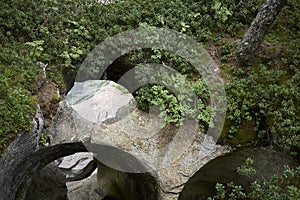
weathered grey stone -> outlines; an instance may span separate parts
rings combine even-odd
[[[76,83],[67,96],[67,103],[84,118],[90,121],[95,123],[104,122],[114,122],[119,120],[123,117],[127,115],[135,106],[135,102],[133,96],[125,89],[119,85],[111,81],[102,81],[92,80],[81,83]]]
[[[74,168],[76,167],[81,169],[85,167],[87,164],[93,160],[93,154],[88,152],[87,153],[81,152],[80,153],[76,153],[72,155],[65,157],[64,157],[59,165],[59,168],[64,169],[69,169]]]
[[[200,133],[197,129],[194,121],[186,121],[179,129],[171,126],[161,127],[159,121],[152,116],[133,108],[131,103],[133,98],[130,94],[126,93],[122,87],[110,82],[97,80],[78,84],[70,92],[66,102],[61,102],[61,107],[56,119],[52,130],[53,136],[52,141],[54,144],[71,141],[82,141],[88,150],[94,153],[95,158],[109,167],[119,170],[129,172],[149,172],[154,178],[158,185],[159,199],[177,199],[184,185],[192,175],[208,162],[216,157],[228,152],[227,148],[215,144],[213,138]],[[116,179],[106,182],[98,178],[99,188],[104,188],[108,191],[115,186]],[[104,177],[108,175],[100,170],[97,177]],[[101,117],[104,109],[106,111],[105,118]],[[125,112],[119,112],[119,110],[125,110]],[[125,100],[121,100],[125,96]],[[118,183],[123,182],[119,180]]]
[[[99,164],[97,173],[96,171],[89,177],[81,181],[69,182],[67,183],[68,191],[68,198],[71,200],[94,200],[111,199],[118,200],[122,199],[135,200],[154,200],[158,199],[157,190],[157,186],[154,179],[151,175],[147,173],[143,174],[130,174],[120,171],[111,168],[100,163]]]
[[[82,117],[75,112],[71,107],[67,105],[66,101],[62,101],[58,110],[58,112],[55,119],[50,131],[51,133],[51,144],[58,144],[70,142],[81,142],[82,138],[85,142],[86,141],[90,140],[90,135],[89,131],[91,130],[93,126],[93,122],[90,121]],[[84,135],[86,137],[83,139]]]
[[[67,193],[66,180],[64,174],[60,171],[58,167],[52,163],[51,163],[41,170],[37,172],[34,176],[32,180],[32,182],[27,191],[26,198],[26,200],[42,200],[40,199],[47,200],[66,200],[67,198]]]
[[[94,162],[93,153],[87,152],[81,152],[62,158],[60,163],[58,167],[64,172],[68,181],[73,181],[82,179],[89,175],[90,171],[95,168],[94,167]]]
[[[123,150],[136,157],[148,169],[158,182],[161,189],[160,194],[160,199],[177,199],[178,195],[189,178],[202,166],[217,156],[227,152],[225,148],[215,144],[213,137],[208,137],[198,132],[191,126],[187,125],[178,131],[172,127],[167,127],[157,132],[157,127],[151,126],[151,122],[147,116],[136,110],[125,118],[113,124],[103,124],[95,125],[91,137],[91,143],[110,145]],[[114,156],[115,160],[111,161],[109,157],[105,157],[102,153],[95,157],[102,162],[117,169],[122,170],[122,166],[119,166],[114,163],[116,160],[120,163],[125,163],[129,161],[125,156],[121,157]],[[195,135],[194,140],[189,145],[189,135]],[[87,147],[90,151],[97,150]],[[163,148],[167,145],[170,145],[166,148]],[[173,143],[169,144],[171,140]]]
[[[100,196],[97,192],[97,185],[98,187],[97,179],[97,175],[96,170],[95,170],[90,177],[80,181],[69,182],[67,183],[68,193],[67,195],[69,200],[94,200],[101,199],[104,198]]]

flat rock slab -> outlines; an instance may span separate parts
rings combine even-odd
[[[111,123],[119,120],[123,117],[130,113],[135,107],[135,101],[132,95],[125,89],[121,86],[111,81],[106,81],[92,80],[81,83],[76,82],[74,86],[70,91],[67,96],[67,101],[70,106],[80,115],[86,119],[95,123],[99,123],[104,122]]]
[[[59,168],[64,169],[69,169],[73,168],[80,169],[84,168],[92,159],[93,161],[93,153],[89,153],[81,152],[80,153],[76,153],[72,155],[65,157],[64,157],[59,165]]]
[[[60,164],[57,166],[67,175],[65,176],[69,179],[75,179],[80,176],[85,177],[82,174],[91,169],[91,166],[93,163],[94,162],[93,153],[87,152],[79,152],[81,153],[76,153],[72,155],[62,158],[62,160]]]

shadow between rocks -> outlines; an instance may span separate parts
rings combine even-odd
[[[37,191],[41,193],[47,189],[44,183],[39,182],[43,176],[47,179],[51,177],[52,184],[60,187],[63,192],[64,188],[63,184],[63,178],[60,173],[55,169],[49,169],[48,164],[60,158],[79,152],[86,152],[87,150],[85,146],[80,142],[59,144],[46,147],[40,147],[35,143],[37,136],[36,132],[34,131],[22,135],[15,140],[6,150],[5,154],[0,160],[0,186],[1,190],[0,195],[0,200],[21,200],[28,199],[32,200],[38,198],[32,197],[39,194]],[[126,178],[125,184],[116,188],[120,194],[120,198],[116,199],[133,200],[137,199],[153,200],[157,199],[157,189],[155,180],[149,173],[141,174],[127,173],[123,172]],[[37,199],[52,200],[61,200],[65,198],[65,195],[59,195],[57,196],[47,193],[48,195]],[[121,165],[126,168],[134,167],[138,162],[132,157],[130,159],[120,160],[128,163]],[[99,148],[98,154],[102,153],[107,156],[109,155],[109,151],[104,152],[107,148],[103,149]],[[117,152],[118,155],[122,157],[124,153]],[[48,176],[44,174],[45,170],[48,171]],[[141,164],[137,167],[143,167]],[[111,148],[114,153],[115,149]],[[106,199],[110,198],[108,195]],[[46,165],[47,167],[43,169]]]
[[[257,179],[263,181],[269,181],[274,174],[280,175],[283,171],[285,165],[289,165],[294,168],[296,165],[292,158],[284,153],[275,151],[267,148],[259,147],[261,148],[249,148],[241,149],[223,156],[218,157],[208,163],[192,176],[187,183],[179,196],[179,200],[193,200],[206,199],[215,195],[216,191],[215,187],[216,183],[220,183],[225,184],[231,182],[231,181],[238,185],[242,185],[245,190],[249,192],[250,183]],[[254,162],[252,166],[256,171],[256,174],[251,175],[250,177],[241,175],[236,172],[237,167],[245,165],[245,161],[248,157],[252,158]]]

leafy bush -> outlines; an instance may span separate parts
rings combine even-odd
[[[243,187],[239,185],[236,185],[232,182],[227,184],[226,186],[217,182],[216,186],[217,194],[212,197],[209,197],[208,200],[229,199],[234,200],[238,199],[269,200],[298,200],[300,197],[299,181],[300,179],[300,169],[299,165],[296,169],[292,169],[286,165],[283,175],[279,176],[274,175],[270,181],[266,182],[262,182],[257,180],[251,183],[249,191],[245,191]],[[242,173],[244,175],[251,176],[254,170],[249,163],[253,162],[251,158],[248,158],[245,165],[238,169],[237,171]]]
[[[173,123],[178,126],[182,124],[183,120],[187,118],[198,118],[200,127],[204,131],[209,127],[211,119],[212,111],[211,107],[209,106],[210,98],[208,92],[206,83],[199,77],[199,74],[194,67],[182,58],[172,53],[163,50],[155,49],[149,50],[138,50],[129,54],[129,59],[134,66],[136,63],[135,74],[137,79],[141,85],[148,84],[151,80],[147,80],[155,77],[156,84],[148,85],[140,88],[135,94],[138,105],[139,108],[145,111],[149,111],[150,107],[160,105],[160,115],[164,120],[165,123]],[[169,66],[176,70],[177,74],[171,71],[166,71],[160,68],[162,70],[153,70],[150,65],[145,69],[143,63],[157,63],[161,64],[162,68]]]
[[[3,138],[11,132],[17,132],[28,129],[35,100],[32,96],[37,85],[35,77],[40,73],[36,62],[48,63],[47,76],[64,90],[63,74],[68,74],[73,68],[77,69],[88,53],[98,44],[108,37],[126,30],[136,28],[142,23],[153,26],[169,28],[186,34],[203,43],[215,37],[220,38],[223,33],[240,37],[243,29],[249,25],[262,4],[263,0],[255,1],[234,0],[184,1],[179,0],[171,1],[153,1],[135,0],[117,1],[111,4],[102,4],[95,0],[78,1],[64,0],[59,1],[55,0],[32,1],[24,0],[9,0],[0,2],[0,44],[1,70],[3,78],[0,89],[3,94],[11,94],[2,96],[0,109],[5,117],[9,116],[8,112],[12,109],[26,120],[19,122],[19,126],[14,127],[14,121],[7,121],[1,133]],[[235,66],[230,65],[234,48],[229,45],[223,45],[222,65],[231,73],[227,76],[233,78],[227,83],[228,109],[227,126],[229,130],[224,134],[230,137],[235,137],[236,133],[240,131],[240,127],[245,125],[245,121],[255,123],[253,128],[259,138],[277,143],[286,149],[291,149],[296,151],[299,147],[299,71],[297,67],[299,63],[299,41],[297,37],[299,26],[294,19],[298,17],[298,1],[290,0],[282,15],[292,17],[282,17],[278,19],[273,27],[282,30],[281,20],[290,27],[289,39],[279,41],[294,42],[283,52],[282,61],[285,67],[277,70],[277,63],[265,63],[252,70],[242,72],[237,69],[233,72],[229,71]],[[205,84],[195,72],[194,68],[178,56],[158,49],[129,52],[132,66],[145,62],[163,63],[172,67],[185,76],[196,93],[199,100],[198,106],[200,113],[199,118],[203,129],[207,128],[212,110],[209,106],[209,102]],[[180,123],[179,115],[192,112],[178,105],[178,101],[171,92],[158,84],[141,89],[138,93],[137,98],[141,107],[146,110],[152,105],[160,103],[165,106],[166,122]],[[162,95],[156,98],[155,93]],[[24,113],[30,113],[26,118]],[[11,80],[18,80],[14,84]]]
[[[205,82],[200,79],[195,82],[187,81],[184,76],[176,76],[161,74],[162,77],[165,77],[164,81],[166,81],[168,86],[171,84],[173,89],[177,91],[175,95],[170,89],[170,87],[166,87],[159,85],[152,85],[140,88],[136,93],[136,99],[138,103],[138,107],[143,110],[149,111],[150,107],[160,105],[160,115],[164,120],[165,123],[173,123],[178,126],[182,124],[183,120],[188,118],[199,119],[199,127],[202,131],[206,131],[210,124],[212,112],[211,108],[207,102],[209,102],[207,88]],[[188,83],[191,88],[183,86]],[[201,98],[207,101],[201,100]],[[195,96],[192,95],[194,92]]]
[[[15,51],[15,50],[2,47],[0,56],[2,63],[0,63],[0,114],[0,152],[2,152],[8,141],[10,141],[17,134],[26,131],[30,130],[32,125],[32,118],[36,108],[36,97],[31,94],[36,90],[35,79],[39,74],[39,70],[37,65],[33,65],[31,61],[27,57],[22,56],[23,52],[19,51],[20,52]]]
[[[228,133],[228,137],[233,137],[239,130],[243,120],[251,121],[255,122],[254,130],[260,139],[279,144],[283,148],[289,150],[295,150],[299,149],[300,145],[299,135],[300,131],[300,114],[298,109],[300,101],[300,92],[296,82],[294,82],[292,77],[299,76],[299,74],[292,75],[290,80],[285,70],[275,69],[272,66],[268,67],[260,65],[249,72],[245,72],[241,70],[236,70],[230,82],[226,84],[228,102],[227,109],[228,119],[231,123],[231,127]]]
[[[135,1],[116,1],[112,4],[104,5],[95,0],[79,1],[64,0],[60,1],[54,0],[33,1],[23,0],[7,0],[0,3],[1,8],[0,15],[0,37],[1,75],[2,79],[0,89],[2,94],[0,107],[2,124],[0,132],[2,142],[6,141],[6,137],[12,133],[18,133],[29,129],[36,101],[34,96],[40,71],[36,63],[41,62],[48,64],[46,76],[59,85],[61,89],[65,88],[62,75],[67,74],[71,68],[78,68],[85,57],[94,47],[108,37],[129,29],[137,28],[141,22],[158,27],[166,27],[186,33],[200,41],[207,39],[214,30],[220,28],[219,20],[223,22],[227,21],[232,12],[228,6],[217,1],[199,2],[190,1],[184,2],[178,0],[174,1],[145,1],[141,0]],[[192,70],[190,66],[183,64],[176,56],[169,56],[173,66],[178,66],[180,71],[188,74]],[[173,121],[178,118],[175,110],[176,106],[172,108]],[[162,99],[165,103],[175,102],[174,98]],[[203,115],[201,121],[207,121],[207,116]],[[217,28],[213,24],[219,24]],[[155,52],[152,57],[154,60]]]

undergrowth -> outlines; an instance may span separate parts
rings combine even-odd
[[[60,87],[61,93],[65,93],[64,75],[73,70],[78,70],[83,60],[92,49],[106,38],[121,32],[139,27],[141,23],[153,26],[169,28],[186,34],[204,45],[211,41],[216,47],[226,87],[228,104],[226,121],[220,142],[233,144],[234,138],[243,138],[251,134],[245,142],[255,144],[278,144],[283,148],[295,154],[299,149],[300,140],[299,131],[299,84],[300,80],[299,65],[299,26],[297,22],[299,18],[299,4],[297,0],[290,0],[277,19],[266,38],[272,48],[267,50],[272,53],[257,58],[253,65],[246,69],[236,68],[234,60],[234,53],[236,46],[258,11],[264,1],[225,0],[195,1],[168,1],[164,0],[158,1],[132,0],[120,1],[110,4],[102,4],[95,0],[78,1],[64,0],[60,1],[54,0],[33,1],[23,0],[9,0],[0,2],[0,69],[1,73],[0,86],[1,97],[0,102],[0,137],[1,151],[16,134],[30,130],[32,118],[36,108],[36,97],[37,83],[41,75],[37,62],[48,63],[47,74],[48,78]],[[153,49],[149,52],[133,52],[129,60],[132,66],[145,62],[145,56],[149,54],[146,60],[169,65],[184,75],[192,86],[200,102],[198,106],[201,112],[198,117],[203,132],[209,127],[211,110],[205,83],[189,63],[185,62],[180,58],[162,50]],[[190,112],[190,108],[184,110],[177,104],[178,100],[167,88],[157,85],[153,85],[139,89],[136,97],[141,109],[147,110],[152,105],[160,104],[165,106],[162,113],[166,118],[166,123],[181,123],[179,115]],[[243,145],[240,139],[236,139],[235,143]],[[231,38],[234,42],[228,41],[224,39]]]

